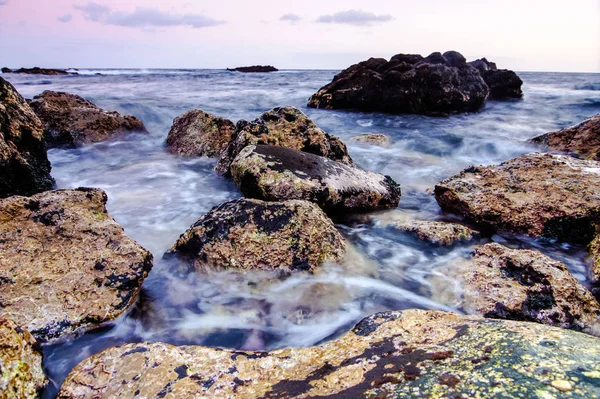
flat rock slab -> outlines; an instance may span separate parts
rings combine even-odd
[[[500,231],[533,236],[543,236],[576,243],[589,243],[595,235],[595,224],[599,221],[600,211],[600,192],[597,188],[600,183],[600,162],[581,160],[567,156],[543,154],[528,154],[494,166],[484,167],[471,167],[435,186],[436,200],[445,212],[459,215],[486,231]]]
[[[267,202],[250,199],[237,199],[219,205],[203,216],[183,234],[167,253],[166,257],[177,256],[193,265],[197,271],[206,268],[252,270],[277,270],[284,276],[295,270],[313,271],[324,261],[340,261],[346,252],[346,243],[329,218],[314,204],[304,201]]]
[[[235,125],[231,121],[205,112],[200,110],[192,110],[178,117],[174,120],[166,141],[167,149],[170,153],[182,156],[201,156],[214,157],[218,155],[229,143],[235,130]]]
[[[385,134],[377,133],[370,134],[364,134],[355,136],[350,139],[350,141],[371,145],[387,148],[391,147],[392,143],[391,137]]]
[[[68,335],[96,328],[102,323],[113,319],[122,313],[135,301],[142,282],[152,266],[152,255],[138,244],[126,236],[121,226],[116,223],[107,212],[105,206],[107,198],[103,190],[81,188],[74,190],[61,190],[45,192],[31,197],[14,196],[0,201],[0,316],[10,318],[19,325],[25,327],[40,341],[52,341]]]
[[[436,245],[449,246],[459,242],[465,242],[470,241],[479,236],[478,232],[467,227],[456,223],[432,221],[406,220],[384,224],[385,227],[391,228],[414,236],[420,240]]]
[[[598,398],[600,383],[600,339],[588,335],[538,324],[511,321],[493,320],[436,311],[409,310],[402,312],[379,313],[363,320],[341,338],[317,347],[278,350],[270,352],[241,352],[191,346],[178,347],[161,343],[129,344],[106,350],[80,363],[66,379],[59,394],[59,399],[100,398],[234,398],[306,398],[325,397],[356,398],[363,397],[386,398],[499,397],[544,398],[548,397]]]
[[[255,145],[246,147],[236,158],[230,168],[234,180],[245,196],[270,201],[278,201],[288,199],[301,199],[313,202],[328,212],[349,211],[362,211],[393,208],[398,206],[401,194],[400,187],[391,177],[365,171],[353,165],[347,165],[319,156],[278,146]]]

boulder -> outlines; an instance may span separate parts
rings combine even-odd
[[[362,211],[393,208],[398,206],[401,194],[400,187],[391,177],[365,171],[353,165],[347,165],[324,157],[279,146],[253,145],[244,148],[231,165],[231,173],[235,182],[245,196],[270,201],[279,201],[289,199],[300,199],[314,202],[326,211],[333,213],[343,211]]]
[[[600,192],[596,189],[600,183],[600,162],[581,160],[567,156],[543,154],[528,154],[494,166],[469,167],[457,175],[443,181],[435,186],[435,196],[441,208],[446,212],[459,215],[487,232],[500,231],[537,237],[542,236],[553,238],[563,241],[587,244],[594,238],[600,214]]]
[[[254,66],[250,66],[233,68],[233,69],[228,68],[227,70],[230,71],[234,71],[248,73],[257,73],[274,72],[278,71],[278,69],[274,67],[269,65],[265,66],[256,65]]]
[[[199,110],[192,110],[180,116],[175,119],[168,135],[166,143],[168,152],[178,155],[185,156],[199,156],[216,157],[230,142],[236,126],[230,120],[218,117]]]
[[[37,350],[37,342],[29,332],[19,327],[13,322],[4,318],[0,318],[0,396],[4,399],[37,399],[40,390],[48,383],[42,368],[42,356]]]
[[[134,241],[127,237],[122,229],[106,211],[107,196],[101,189],[80,189],[49,191],[29,197],[14,196],[0,201],[0,316],[9,318],[30,331],[39,341],[54,341],[71,334],[93,329],[123,313],[135,300],[141,285],[152,265],[152,255]]]
[[[484,103],[490,91],[477,69],[468,64],[461,54],[452,51],[442,54],[434,53],[425,58],[418,55],[397,54],[389,60],[372,58],[352,66],[335,76],[332,82],[322,88],[310,98],[308,106],[313,108],[336,109],[351,109],[399,114],[444,114],[477,111]]]
[[[285,276],[295,270],[313,271],[324,261],[338,261],[343,258],[346,248],[344,239],[335,228],[332,221],[316,206],[305,201],[266,202],[250,199],[236,199],[219,205],[203,216],[186,231],[169,250],[165,255],[168,258],[176,256],[186,263],[192,264],[197,271],[207,268],[251,270],[275,270]]]
[[[226,175],[231,174],[229,169],[234,159],[245,146],[260,144],[281,146],[325,157],[342,163],[351,164],[352,160],[349,155],[345,144],[338,138],[323,131],[314,122],[298,109],[293,107],[284,107],[276,108],[264,113],[261,117],[251,122],[242,120],[237,123],[236,130],[230,143],[220,155],[216,168],[217,172]]]
[[[148,133],[145,126],[138,118],[128,115],[122,116],[117,112],[104,110],[87,100],[79,96],[62,92],[45,91],[41,94],[35,97],[29,104],[43,123],[47,141],[50,146],[58,146],[77,147],[105,140],[115,135],[132,132]]]
[[[484,80],[490,89],[490,99],[495,99],[500,100],[512,98],[523,98],[522,86],[523,82],[514,71],[505,69],[497,69],[496,64],[487,60],[486,58],[482,58],[468,63],[478,69]]]
[[[319,346],[259,352],[234,351],[196,346],[175,346],[163,343],[136,343],[108,349],[85,360],[73,369],[63,384],[58,399],[145,397],[150,398],[318,398],[424,398],[501,397],[544,398],[557,397],[590,398],[597,395],[600,372],[600,339],[588,335],[539,324],[501,320],[492,320],[437,311],[407,310],[402,312],[379,313],[364,319],[342,337]]]
[[[15,195],[30,195],[53,188],[55,182],[50,175],[51,166],[47,156],[47,149],[42,125],[39,119],[11,84],[0,77],[0,198]]]
[[[445,246],[449,246],[459,242],[463,242],[470,241],[477,237],[480,233],[458,223],[443,222],[435,221],[405,220],[407,221],[398,221],[383,225],[384,226],[413,236],[420,240],[436,245]]]
[[[32,68],[21,68],[16,70],[12,70],[8,68],[3,68],[2,71],[4,73],[30,74],[41,75],[61,75],[78,74],[74,72],[70,73],[65,70],[61,69],[44,68],[34,67]]]
[[[379,133],[380,134],[364,134],[352,137],[350,141],[367,144],[377,146],[388,148],[392,146],[392,139],[388,135]]]
[[[0,71],[3,73],[12,73],[12,70],[11,69],[7,67],[2,67]]]
[[[542,146],[544,150],[556,152],[573,153],[585,159],[600,161],[600,113],[589,118],[577,125],[572,127],[549,133],[530,139],[529,142]]]

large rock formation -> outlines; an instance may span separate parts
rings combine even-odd
[[[244,148],[231,165],[231,175],[245,196],[270,201],[280,201],[290,199],[301,199],[314,202],[328,212],[347,211],[360,211],[393,208],[397,207],[400,200],[400,186],[390,177],[365,171],[353,165],[347,165],[319,156],[278,146],[252,145]]]
[[[557,152],[572,153],[576,154],[585,159],[600,161],[600,113],[589,118],[575,126],[554,132],[547,133],[529,140],[529,142],[540,145],[544,148],[544,150]]]
[[[47,383],[42,367],[42,357],[36,348],[37,342],[28,331],[19,327],[13,322],[4,318],[0,318],[0,397],[4,399],[36,399],[39,397],[38,393]]]
[[[184,156],[199,156],[216,157],[230,142],[236,126],[230,120],[218,117],[200,110],[192,110],[178,117],[174,120],[166,141],[167,146],[167,150],[171,153]]]
[[[322,88],[310,98],[308,106],[314,108],[337,109],[351,109],[399,114],[407,113],[416,114],[442,114],[477,111],[484,103],[490,91],[477,69],[468,64],[462,55],[453,51],[442,54],[434,53],[425,58],[419,55],[397,54],[388,61],[380,58],[373,58],[352,66],[335,76],[332,82]]]
[[[234,71],[248,73],[257,73],[274,72],[278,71],[278,69],[272,66],[268,65],[264,66],[260,65],[256,65],[254,66],[238,67],[230,69],[230,68],[226,69],[229,71]]]
[[[490,89],[490,98],[499,100],[511,98],[523,98],[522,86],[523,82],[514,71],[505,69],[497,69],[496,63],[490,62],[485,58],[482,58],[468,63],[478,69],[484,80]]]
[[[600,215],[600,191],[596,190],[600,182],[600,162],[580,160],[568,156],[541,154],[528,154],[508,161],[496,166],[481,167],[471,167],[435,186],[435,196],[442,209],[446,212],[457,214],[488,232],[501,231],[534,236],[544,236],[570,242],[589,243],[596,234],[596,228]]]
[[[67,75],[72,74],[77,75],[77,72],[68,72],[62,69],[42,68],[37,67],[29,68],[21,68],[16,70],[12,70],[6,67],[3,67],[2,70],[3,73],[29,74],[44,75]]]
[[[324,261],[338,261],[342,259],[346,249],[345,241],[328,218],[317,206],[305,201],[266,202],[248,199],[238,199],[221,204],[202,217],[183,234],[165,256],[170,257],[176,255],[184,261],[191,263],[198,271],[206,267],[259,270],[276,270],[284,276],[295,270],[313,271]]]
[[[11,84],[0,77],[0,197],[7,197],[13,195],[31,195],[42,191],[51,189],[54,185],[54,181],[50,175],[51,166],[47,156],[47,151],[42,124],[26,102],[19,94]]]
[[[348,154],[345,144],[338,138],[323,131],[309,118],[295,107],[284,107],[276,108],[264,113],[261,117],[251,122],[242,120],[237,123],[236,131],[230,143],[221,154],[216,169],[219,173],[227,175],[230,173],[229,169],[234,159],[245,146],[261,144],[281,146],[326,157],[339,162],[351,164],[352,160]]]
[[[411,220],[397,221],[389,223],[383,223],[382,226],[412,235],[418,239],[436,245],[445,246],[449,246],[459,242],[465,242],[470,241],[477,237],[479,233],[465,226],[456,223],[433,221]]]
[[[142,282],[152,266],[152,255],[124,234],[123,229],[108,214],[105,207],[107,196],[101,189],[81,189],[50,191],[28,197],[14,196],[0,201],[0,316],[10,318],[19,325],[27,328],[38,340],[51,341],[76,332],[92,329],[124,312],[135,300]]]
[[[589,398],[597,396],[600,373],[600,339],[588,335],[538,324],[511,321],[491,320],[436,311],[411,310],[402,312],[379,313],[363,320],[341,338],[317,347],[276,350],[271,352],[242,352],[192,346],[178,347],[161,343],[129,344],[107,350],[91,357],[75,367],[65,381],[59,394],[58,399],[109,398],[199,398],[325,398],[423,398],[500,397],[547,398],[554,397]]]
[[[41,95],[35,96],[30,105],[43,123],[47,141],[50,146],[60,146],[77,147],[105,140],[117,134],[133,132],[147,132],[143,123],[135,117],[127,115],[123,116],[117,112],[104,110],[87,100],[79,96],[62,92],[44,91]]]

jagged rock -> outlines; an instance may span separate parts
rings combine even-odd
[[[553,237],[563,241],[587,244],[593,239],[600,214],[600,192],[596,189],[600,183],[600,162],[580,160],[567,156],[543,154],[528,154],[494,166],[482,167],[471,167],[435,186],[435,196],[442,209],[446,212],[457,214],[488,232],[500,231],[537,236]]]
[[[0,318],[0,396],[4,399],[36,399],[39,397],[38,393],[47,383],[42,367],[42,355],[36,350],[37,342],[29,332],[19,327],[13,322],[4,318]]]
[[[62,146],[77,147],[105,140],[115,135],[132,132],[148,133],[145,126],[138,118],[128,115],[124,116],[114,111],[105,111],[89,101],[79,96],[62,92],[44,91],[43,93],[35,97],[29,104],[43,123],[47,142],[52,146]]]
[[[481,314],[486,317],[537,322],[564,328],[570,328],[600,336],[600,306],[592,294],[570,273],[565,265],[533,250],[510,249],[499,244],[491,243],[476,249],[469,260],[453,263],[438,272],[459,282],[462,290],[452,302],[467,313]],[[443,280],[438,279],[439,290],[443,292],[451,287],[445,277]]]
[[[347,165],[319,156],[278,146],[252,145],[244,148],[231,165],[231,173],[235,182],[245,196],[270,201],[279,201],[289,199],[301,199],[313,202],[328,212],[351,211],[359,211],[394,208],[398,206],[400,199],[400,187],[391,177],[365,171],[353,165]]]
[[[592,260],[592,266],[590,276],[592,280],[596,285],[600,285],[600,236],[596,236],[588,246],[588,250],[591,256]]]
[[[70,73],[65,70],[61,69],[41,68],[37,67],[29,68],[22,68],[15,70],[10,69],[5,67],[6,68],[2,68],[2,72],[5,73],[29,74],[44,75],[67,75],[72,74],[77,75],[77,73],[75,72]]]
[[[278,69],[272,66],[268,65],[269,66],[263,66],[257,65],[255,66],[250,66],[233,68],[233,69],[228,68],[227,70],[230,71],[234,71],[248,73],[257,73],[274,72],[278,71]]]
[[[184,156],[199,156],[216,157],[230,142],[236,126],[230,120],[218,117],[200,110],[192,110],[180,116],[175,119],[167,138],[167,150],[171,153]]]
[[[398,221],[383,225],[383,226],[413,235],[420,240],[428,242],[432,244],[444,246],[449,246],[462,241],[470,241],[477,237],[479,233],[465,226],[455,223],[431,221],[407,220],[405,221]]]
[[[47,151],[42,124],[26,102],[11,84],[0,77],[0,198],[15,195],[31,195],[42,191],[51,189],[54,185],[54,181],[50,175],[51,166],[47,156]]]
[[[499,100],[511,98],[523,98],[522,86],[523,82],[514,71],[505,69],[497,69],[496,64],[487,60],[486,58],[482,58],[468,63],[478,69],[484,80],[490,89],[490,98]]]
[[[193,264],[196,270],[201,270],[205,267],[258,270],[276,270],[284,275],[296,270],[314,271],[324,261],[338,261],[342,259],[346,249],[345,241],[335,228],[332,221],[316,206],[305,201],[266,202],[249,199],[237,199],[219,205],[203,216],[184,233],[165,255],[167,257],[177,256],[183,260]]]
[[[540,145],[546,150],[558,152],[574,153],[585,159],[600,161],[600,113],[589,118],[575,126],[558,131],[549,133],[530,139],[529,142]]]
[[[392,144],[392,139],[388,135],[382,134],[364,134],[355,136],[350,139],[351,141],[373,145],[389,148]]]
[[[137,343],[108,349],[85,360],[73,369],[65,381],[59,394],[58,399],[160,397],[188,399],[200,397],[223,398],[306,398],[310,397],[369,398],[513,397],[534,398],[561,397],[566,390],[571,398],[590,398],[597,395],[600,376],[600,339],[588,335],[538,324],[500,320],[492,320],[437,311],[408,310],[401,312],[385,312],[368,317],[339,339],[314,347],[276,350],[271,352],[242,352],[195,346],[177,346],[161,343]]]
[[[314,108],[337,109],[351,109],[399,114],[407,113],[416,114],[442,114],[477,111],[484,103],[489,93],[489,89],[477,69],[467,64],[463,56],[456,52],[450,51],[443,54],[433,53],[425,58],[418,55],[397,54],[389,60],[372,58],[352,66],[335,76],[332,82],[322,88],[310,98],[308,106]]]
[[[152,266],[152,255],[124,234],[123,229],[108,214],[105,207],[107,196],[101,189],[81,189],[49,191],[29,197],[14,196],[0,201],[0,316],[10,318],[19,325],[25,327],[40,341],[52,341],[71,334],[92,329],[124,312],[135,300],[142,282]]]
[[[314,122],[298,109],[293,107],[285,107],[281,108],[275,108],[265,113],[259,118],[251,122],[243,120],[239,121],[236,126],[236,131],[230,143],[220,155],[216,168],[217,172],[226,175],[230,173],[229,169],[234,159],[246,146],[261,144],[281,146],[326,157],[330,159],[344,163],[351,164],[352,160],[348,154],[346,146],[340,139],[321,130]]]

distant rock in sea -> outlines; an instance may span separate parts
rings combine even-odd
[[[77,75],[77,72],[68,72],[62,69],[52,69],[35,67],[33,68],[22,68],[15,70],[11,70],[10,68],[4,67],[0,70],[4,73],[30,74],[45,75]]]
[[[227,68],[228,71],[234,71],[248,73],[259,73],[274,72],[278,71],[278,69],[274,67],[269,65],[267,66],[261,66],[257,65],[255,66],[239,67],[231,69]]]

